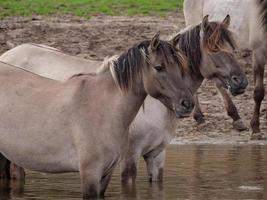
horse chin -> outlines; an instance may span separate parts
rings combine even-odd
[[[175,114],[176,118],[186,118],[190,117],[190,114],[188,113],[182,113],[178,111],[175,111]]]
[[[237,96],[243,94],[245,91],[245,89],[234,90],[230,88],[229,90],[233,96]]]

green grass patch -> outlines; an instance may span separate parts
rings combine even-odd
[[[158,15],[163,16],[168,12],[177,10],[182,8],[183,0],[0,0],[0,17],[11,16],[20,16],[43,15],[58,15],[71,14],[84,17],[89,17],[101,13],[109,15],[126,15],[130,16],[137,15]]]

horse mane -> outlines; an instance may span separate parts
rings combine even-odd
[[[126,92],[133,87],[136,82],[142,80],[142,73],[145,68],[150,63],[149,56],[149,51],[150,41],[146,40],[136,45],[129,49],[118,57],[114,59],[108,66],[114,79],[121,91]],[[156,53],[162,55],[166,63],[176,62],[179,66],[182,74],[183,74],[186,68],[186,64],[184,56],[175,49],[172,44],[165,41],[160,40]]]
[[[257,0],[258,4],[260,8],[260,13],[261,23],[265,31],[266,34],[267,32],[267,0]]]
[[[178,43],[178,47],[185,55],[188,59],[189,65],[190,70],[194,73],[199,73],[199,67],[201,63],[202,59],[201,48],[201,43],[205,49],[211,52],[225,51],[224,48],[226,43],[228,43],[232,49],[236,49],[236,45],[232,32],[229,31],[225,24],[218,22],[209,22],[207,26],[204,31],[201,39],[201,24],[187,28],[180,32],[180,38]],[[202,44],[201,42],[202,39]]]

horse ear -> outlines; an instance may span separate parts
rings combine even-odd
[[[179,32],[175,37],[170,40],[172,41],[170,41],[173,46],[176,47],[178,44],[181,37],[181,35]]]
[[[158,47],[160,42],[159,37],[159,33],[160,32],[156,33],[153,37],[151,41],[151,47],[152,51],[158,50],[157,49]]]
[[[228,14],[223,21],[223,25],[224,23],[227,27],[228,28],[230,24],[231,18],[229,14]]]
[[[209,21],[209,15],[207,15],[203,18],[202,22],[202,26],[201,24],[203,30],[205,30],[208,25]]]

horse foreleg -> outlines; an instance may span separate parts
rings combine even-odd
[[[104,197],[104,194],[107,188],[108,184],[110,181],[112,175],[113,169],[111,172],[103,177],[102,177],[101,181],[101,185],[100,192],[101,197]]]
[[[163,178],[163,173],[165,161],[166,154],[166,150],[165,149],[155,155],[154,151],[155,152],[158,152],[158,150],[154,150],[143,156],[147,166],[147,170],[150,182],[162,182]]]
[[[83,163],[80,168],[81,185],[82,189],[83,199],[86,200],[100,198],[101,196],[101,185],[100,183],[102,174],[96,165],[85,164]]]
[[[194,100],[195,106],[193,112],[193,117],[197,122],[199,124],[205,123],[204,115],[203,114],[200,107],[197,93],[195,93],[194,96]]]
[[[141,155],[140,154],[136,152],[132,153],[128,152],[130,153],[125,154],[121,161],[121,182],[124,184],[129,184],[130,182],[134,183],[136,179],[137,173],[137,167],[138,159],[139,159]]]
[[[262,134],[260,132],[260,119],[259,121],[260,114],[260,110],[262,101],[264,98],[264,94],[265,92],[263,80],[264,76],[264,67],[265,63],[258,57],[256,52],[253,52],[253,57],[254,77],[254,111],[253,116],[250,123],[253,133],[252,131],[251,139],[260,139],[262,138]]]
[[[239,131],[243,131],[248,129],[247,128],[244,124],[239,114],[237,109],[232,100],[228,94],[227,90],[222,87],[221,86],[216,84],[216,86],[222,97],[225,107],[225,108],[227,111],[228,116],[230,116],[233,120],[233,128]]]

